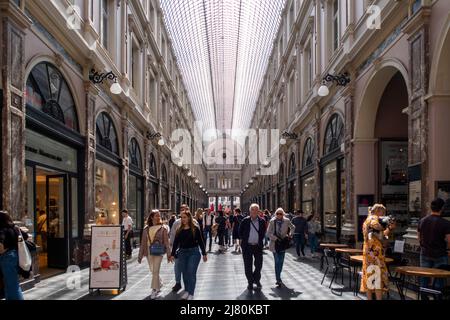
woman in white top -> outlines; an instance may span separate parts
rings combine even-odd
[[[160,211],[156,210],[153,210],[148,218],[146,226],[143,231],[140,249],[138,259],[138,263],[141,263],[143,257],[146,256],[149,264],[150,271],[152,274],[152,280],[151,289],[152,287],[151,299],[156,299],[160,292],[161,291],[162,283],[160,276],[160,268],[164,253],[167,255],[168,262],[171,252],[169,242],[169,227],[162,223]]]

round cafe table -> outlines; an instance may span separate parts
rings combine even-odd
[[[400,282],[398,286],[398,289],[401,300],[405,300],[404,288],[405,286],[405,280],[406,276],[419,277],[423,277],[436,279],[438,278],[442,279],[446,278],[450,278],[450,271],[432,268],[428,268],[413,266],[400,266],[402,267],[397,267],[395,271],[400,274]]]
[[[335,252],[341,253],[353,255],[361,255],[363,253],[363,249],[345,248],[338,248],[334,250],[337,251]]]

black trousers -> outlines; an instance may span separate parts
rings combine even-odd
[[[126,237],[125,240],[125,252],[127,256],[131,256],[132,254],[132,247],[131,243],[132,239],[132,233],[130,232],[127,239]],[[125,238],[126,233],[126,231],[124,236]]]
[[[251,284],[259,282],[261,278],[261,272],[263,264],[263,250],[261,246],[255,245],[247,245],[242,248],[243,260],[244,260],[245,274],[249,284]],[[253,268],[253,262],[254,264],[254,271]]]
[[[225,245],[224,241],[225,243],[226,235],[226,230],[224,229],[219,229],[218,232],[219,242],[219,246],[223,246]]]

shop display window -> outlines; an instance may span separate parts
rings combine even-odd
[[[95,217],[88,223],[100,225],[117,225],[121,223],[119,204],[119,176],[120,172],[119,168],[110,165],[96,159],[95,174]]]
[[[324,221],[324,225],[326,228],[335,229],[337,228],[337,201],[336,197],[337,193],[337,163],[338,162],[334,161],[323,168],[323,203]]]
[[[314,175],[312,175],[302,179],[302,209],[306,215],[312,214],[314,211],[314,198],[316,186],[315,178]]]

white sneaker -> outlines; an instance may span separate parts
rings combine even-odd
[[[188,295],[187,301],[188,300],[194,300],[194,296],[192,295]]]
[[[156,299],[159,293],[159,291],[156,291],[154,288],[151,294],[150,299],[152,300]]]
[[[180,300],[187,300],[189,296],[189,293],[187,291],[183,292],[183,293],[180,298],[182,299]]]

